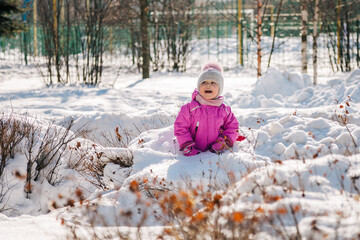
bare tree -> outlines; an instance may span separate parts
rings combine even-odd
[[[306,75],[307,71],[307,39],[308,17],[308,11],[307,7],[308,5],[308,1],[306,0],[301,0],[301,72]]]
[[[47,69],[48,73],[47,77],[45,81],[47,85],[53,84],[55,81],[53,78],[53,68],[55,65],[56,77],[56,82],[63,83],[60,72],[62,64],[60,60],[60,55],[61,49],[59,45],[59,32],[58,24],[60,13],[60,8],[55,0],[54,1],[38,0],[37,4],[37,8],[39,23],[43,29],[44,35],[44,39],[45,53],[47,60]]]
[[[70,80],[70,69],[71,51],[76,62],[77,80],[86,84],[95,85],[100,83],[103,69],[103,55],[108,46],[106,42],[107,38],[106,32],[108,28],[106,24],[110,7],[115,0],[88,0],[84,1],[76,0],[54,0],[52,1],[38,0],[37,5],[37,10],[40,24],[44,32],[44,37],[45,53],[47,60],[47,74],[45,78],[46,84],[59,83],[68,83]],[[72,40],[74,44],[70,46],[70,35],[74,36]],[[53,79],[54,71],[55,68],[56,79]],[[63,67],[65,63],[65,72]]]
[[[274,31],[272,44],[269,58],[268,63],[268,68],[270,67],[271,59],[272,54],[273,54],[275,43],[277,27],[279,20],[280,13],[282,8],[283,0],[280,0],[279,7],[278,5],[278,10],[274,26]]]
[[[262,26],[262,14],[261,12],[263,4],[262,4],[260,0],[257,0],[257,62],[258,66],[257,71],[257,77],[260,77],[261,75],[261,59],[262,55],[261,46]]]
[[[200,17],[202,13],[195,14],[192,10],[194,6],[194,2],[190,0],[169,1],[159,0],[160,1],[155,1],[151,4],[152,16],[151,20],[155,27],[155,35],[159,38],[154,40],[157,47],[165,48],[164,52],[167,54],[167,61],[169,64],[172,71],[186,71],[186,62],[188,55],[191,50],[191,45],[190,43],[194,29],[200,24]],[[212,24],[207,22],[202,24]],[[160,39],[161,35],[165,39]],[[158,59],[154,58],[157,62]],[[159,52],[159,49],[155,50]],[[161,56],[155,55],[157,57]]]
[[[137,67],[138,71],[142,71],[142,57],[141,34],[141,30],[139,27],[139,22],[140,14],[139,5],[140,5],[139,1],[127,0],[116,0],[112,9],[111,7],[111,16],[113,16],[113,20],[111,24],[114,28],[119,30],[128,32],[129,40],[127,44],[127,48],[124,54],[131,54],[132,58],[132,65]]]
[[[148,32],[148,11],[149,7],[148,0],[140,0],[140,12],[141,32],[142,52],[142,75],[144,79],[150,77],[150,50]]]
[[[86,47],[84,52],[86,59],[83,65],[83,82],[92,85],[96,85],[100,83],[103,69],[103,55],[105,50],[107,46],[105,41],[107,37],[105,32],[107,28],[105,23],[105,19],[109,11],[109,7],[111,6],[112,0],[86,0],[84,9],[78,8],[78,10],[83,11],[83,19],[81,19],[85,21],[85,43]]]
[[[350,60],[351,60],[350,53],[351,49],[350,44],[350,31],[351,25],[349,17],[348,1],[346,0],[344,0],[344,7],[345,23],[344,34],[346,37],[346,44],[345,42],[346,53],[344,57],[345,57],[345,71],[351,71],[351,67]]]
[[[356,22],[356,50],[357,48],[356,53],[356,58],[357,66],[360,67],[360,53],[359,49],[360,49],[359,39],[360,27],[359,23],[359,19],[357,19]]]
[[[314,18],[313,29],[313,67],[314,71],[313,76],[313,84],[316,85],[317,85],[317,55],[318,45],[317,47],[318,31],[319,13],[319,1],[321,0],[315,0]]]
[[[352,58],[356,58],[353,52],[355,48],[355,41],[351,41],[351,37],[354,36],[356,21],[360,9],[360,5],[354,0],[339,0],[335,1],[323,0],[320,3],[321,14],[322,30],[325,34],[327,43],[330,65],[331,64],[333,71],[350,71],[352,68]]]

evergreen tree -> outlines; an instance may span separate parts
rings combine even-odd
[[[0,0],[0,36],[8,36],[13,34],[24,29],[23,23],[22,25],[20,21],[19,21],[12,18],[11,15],[14,14],[20,13],[21,11],[16,5],[16,1],[6,0]]]

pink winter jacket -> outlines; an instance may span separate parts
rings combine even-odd
[[[236,140],[239,135],[238,132],[239,124],[230,107],[223,104],[219,106],[202,105],[197,101],[195,99],[197,94],[199,94],[197,90],[195,90],[192,95],[192,101],[182,106],[174,124],[174,133],[177,138],[180,148],[184,143],[195,141],[195,148],[201,151],[205,151],[209,149],[212,144],[216,142],[219,136],[226,136],[226,138],[232,145]]]

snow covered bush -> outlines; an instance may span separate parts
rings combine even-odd
[[[42,200],[41,192],[49,187],[55,190],[57,186],[61,186],[67,177],[69,170],[74,169],[71,162],[76,162],[71,153],[71,145],[75,139],[84,134],[84,130],[72,131],[74,121],[71,119],[58,125],[51,122],[34,118],[26,115],[12,113],[2,113],[0,120],[0,131],[1,175],[0,184],[2,187],[1,200],[0,204],[1,208],[11,212],[16,211],[15,206],[26,200],[24,198],[36,201]],[[45,200],[45,202],[40,201],[38,209],[45,212],[48,211],[48,203],[51,201]],[[33,211],[33,208],[29,202],[29,211]]]
[[[146,227],[157,226],[164,226],[160,232],[150,237],[154,239],[309,239],[333,239],[341,233],[346,235],[346,239],[355,239],[359,236],[360,232],[356,225],[360,215],[360,211],[357,207],[360,201],[359,160],[354,157],[350,159],[343,156],[326,156],[313,161],[305,161],[293,160],[260,167],[251,170],[239,180],[235,180],[235,173],[229,172],[228,179],[231,184],[225,184],[221,181],[214,180],[209,185],[196,183],[190,179],[184,179],[181,185],[176,185],[163,178],[138,178],[122,188],[99,196],[90,201],[82,201],[70,210],[72,218],[68,218],[69,214],[61,214],[60,218],[71,231],[71,237],[78,239],[86,239],[93,237],[112,239],[118,237],[132,239],[148,239],[143,231]],[[330,192],[336,196],[329,198]],[[124,226],[131,227],[124,230]],[[309,206],[316,204],[315,208]]]
[[[15,118],[12,113],[10,114],[6,114],[2,113],[0,119],[0,154],[1,158],[0,165],[0,176],[2,176],[5,167],[10,159],[15,157],[16,150],[19,146],[24,138],[29,135],[32,130],[31,126],[27,122],[23,122],[20,120]]]

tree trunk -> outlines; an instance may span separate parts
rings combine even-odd
[[[141,13],[140,17],[141,25],[141,30],[142,50],[142,73],[143,79],[148,78],[149,78],[150,74],[149,75],[150,67],[150,51],[148,35],[148,0],[140,0],[140,9]]]
[[[61,68],[60,54],[59,43],[59,26],[58,21],[59,23],[60,8],[58,8],[58,4],[57,0],[53,0],[53,37],[55,48],[55,66],[57,77],[57,81],[58,83],[62,83],[60,70]]]
[[[359,46],[359,34],[360,30],[359,25],[359,20],[356,21],[356,27],[357,25],[356,30],[357,28],[356,35],[357,36],[356,38],[357,54],[357,58],[356,56],[357,62],[357,66],[360,67],[360,61]]]
[[[238,0],[238,30],[239,52],[239,63],[242,67],[243,65],[243,40],[241,23],[242,19],[242,0]]]
[[[343,37],[342,28],[341,9],[341,0],[338,0],[337,3],[337,41],[337,63],[340,67],[341,71],[343,71],[343,48],[342,43]]]
[[[307,72],[307,33],[308,17],[307,4],[307,0],[301,0],[301,70],[302,74],[306,74]]]
[[[317,85],[317,53],[318,45],[317,47],[318,31],[319,13],[319,1],[321,0],[315,0],[315,9],[314,16],[313,35],[313,74],[313,84],[316,85]]]
[[[67,26],[66,33],[66,50],[65,55],[66,73],[66,83],[69,83],[70,79],[70,69],[69,65],[70,49],[70,39],[71,29],[70,10],[70,0],[66,0],[66,22]]]
[[[345,14],[345,20],[346,26],[345,30],[346,38],[346,50],[345,63],[345,67],[346,71],[351,71],[351,67],[350,62],[351,59],[350,54],[351,49],[350,42],[350,30],[351,24],[349,20],[348,12],[349,10],[347,5],[347,1],[345,0],[344,0]]]
[[[257,58],[258,62],[257,77],[259,78],[261,75],[261,60],[262,54],[261,49],[261,45],[262,27],[262,18],[261,14],[262,4],[260,0],[258,0],[257,3]]]

